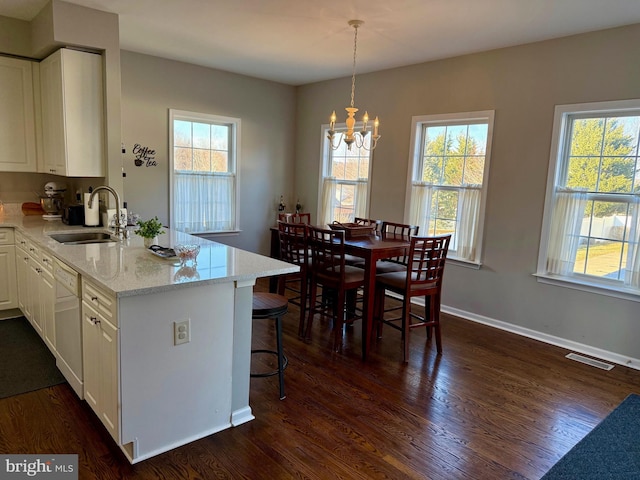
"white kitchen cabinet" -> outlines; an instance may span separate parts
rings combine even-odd
[[[31,313],[31,318],[28,317],[32,325],[39,335],[43,338],[43,327],[41,311],[41,306],[39,292],[39,288],[41,269],[40,265],[35,261],[33,256],[30,256],[27,272],[27,282],[30,292],[28,296],[29,304],[26,310]]]
[[[23,236],[17,231],[15,236],[16,256],[16,271],[18,295],[18,307],[29,320],[30,322],[32,317],[30,309],[31,304],[30,295],[31,291],[28,287],[28,271],[30,260],[27,243]]]
[[[43,337],[50,351],[56,356],[55,304],[56,300],[55,283],[53,275],[53,258],[47,254],[42,253],[41,257],[42,259],[40,275],[38,286],[38,291],[40,310],[40,314],[43,331]]]
[[[72,177],[105,177],[104,132],[104,105],[102,55],[64,48],[55,52],[40,63],[40,84],[42,115],[43,158],[38,167],[40,172]]]
[[[0,228],[0,310],[5,310],[18,307],[18,295],[16,285],[16,260],[14,240],[14,233],[12,228]]]
[[[53,275],[53,257],[32,241],[25,239],[21,234],[16,237],[17,245],[17,266],[13,284],[17,283],[17,304],[34,328],[43,339],[52,353],[56,355],[55,340],[55,285]]]
[[[82,283],[82,326],[83,346],[84,398],[95,412],[115,440],[119,443],[120,431],[120,415],[118,361],[118,333],[116,312],[115,308],[116,300],[83,278]]]
[[[34,62],[13,58],[0,56],[0,171],[11,172],[36,172],[36,144],[34,106],[33,71],[38,66]]]

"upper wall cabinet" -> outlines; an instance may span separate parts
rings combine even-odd
[[[6,57],[0,57],[0,171],[23,172],[36,172],[36,148],[34,114],[33,69],[38,66],[30,61]]]
[[[64,48],[54,53],[40,63],[40,72],[42,119],[43,156],[38,168],[40,172],[72,177],[105,177],[104,132],[104,110],[102,60],[100,55]]]

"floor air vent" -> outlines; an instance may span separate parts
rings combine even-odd
[[[615,365],[610,364],[597,360],[584,356],[575,353],[571,353],[567,355],[566,354],[566,358],[574,360],[591,366],[605,370],[611,370]]]

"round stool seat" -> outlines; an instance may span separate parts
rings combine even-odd
[[[280,399],[285,399],[283,373],[288,364],[288,358],[284,355],[282,347],[282,317],[288,312],[288,299],[281,295],[271,293],[259,292],[254,292],[252,306],[252,319],[275,319],[276,331],[277,350],[261,349],[252,349],[251,354],[270,354],[275,355],[278,359],[278,367],[276,370],[260,373],[250,372],[250,377],[266,377],[275,375],[279,375],[280,393]]]
[[[253,294],[252,313],[252,318],[270,318],[282,316],[288,311],[288,299],[281,295],[263,292],[257,292]]]

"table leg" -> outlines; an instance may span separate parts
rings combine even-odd
[[[376,262],[371,253],[365,257],[365,270],[364,289],[363,308],[362,331],[362,357],[365,361],[371,344],[371,334],[373,327],[373,319],[374,299],[375,289],[376,267]]]

